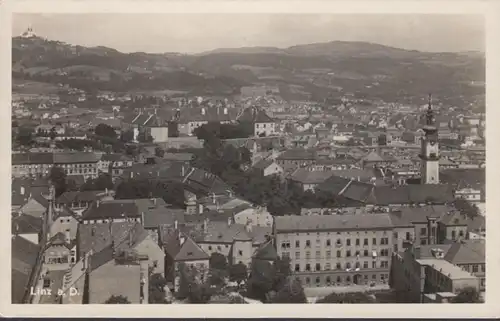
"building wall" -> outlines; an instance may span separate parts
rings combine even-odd
[[[479,278],[479,288],[482,292],[483,291],[485,290],[485,286],[486,268],[485,263],[479,263],[481,264],[474,263],[472,264],[459,264],[458,266],[464,270],[469,272],[475,276]]]
[[[168,127],[155,127],[151,128],[151,135],[153,139],[153,142],[166,142],[168,139]]]
[[[71,239],[72,240],[76,238],[76,236],[78,228],[78,222],[74,217],[70,216],[64,216],[66,217],[61,217],[55,220],[52,224],[50,228],[51,235],[55,235],[60,232],[66,235],[67,231],[68,232]]]
[[[214,253],[218,253],[223,255],[227,257],[229,256],[231,248],[233,244],[231,243],[217,243],[213,242],[207,243],[197,242],[197,243],[203,250],[206,253],[210,256]]]
[[[252,241],[251,240],[247,241],[240,241],[236,240],[233,245],[231,263],[234,264],[242,263],[249,267],[250,267],[252,257],[253,253]]]
[[[148,255],[148,266],[153,269],[153,273],[159,273],[164,276],[165,272],[165,254],[164,252],[153,239],[149,234],[145,239],[134,247],[139,255]]]
[[[278,233],[275,238],[279,257],[289,256],[291,260],[291,267],[294,275],[299,276],[307,287],[307,277],[311,283],[314,277],[314,285],[320,286],[328,283],[327,277],[331,277],[329,282],[339,284],[350,284],[355,281],[360,284],[383,283],[388,279],[390,260],[393,247],[392,230],[352,231],[334,231],[316,232]],[[316,277],[320,278],[320,284],[316,283]],[[377,256],[372,255],[374,250]],[[358,238],[360,243],[355,243]],[[338,283],[336,277],[340,277]],[[350,271],[345,271],[349,267]],[[350,245],[347,245],[349,239]],[[360,269],[355,271],[356,267]]]
[[[265,136],[268,136],[273,135],[276,133],[275,128],[275,123],[255,123],[254,126],[254,135],[257,136],[262,135],[260,134],[265,134]]]
[[[420,303],[422,300],[422,294],[424,289],[425,279],[425,267],[416,262],[409,251],[400,254],[396,253],[392,256],[391,273],[391,277],[390,284],[392,289],[395,290],[401,302],[412,303]]]
[[[31,242],[35,244],[38,244],[39,242],[39,235],[36,233],[27,233],[25,234],[18,234],[18,235]]]
[[[117,296],[121,295],[127,297],[128,301],[135,305],[140,303],[140,265],[116,265],[113,259],[90,273],[89,280],[89,304],[102,304],[113,295]]]
[[[395,228],[393,232],[393,252],[403,251],[404,250],[404,246],[403,246],[405,241],[409,241],[415,239],[415,228],[413,227],[401,227],[399,228]]]
[[[98,176],[99,172],[98,162],[94,162],[90,163],[80,163],[58,164],[54,164],[62,168],[68,176],[77,175],[83,175],[85,179],[91,178],[95,178]]]
[[[65,270],[69,269],[70,265],[70,261],[71,254],[70,250],[66,246],[60,245],[55,246],[51,246],[45,251],[44,260],[44,267],[45,267],[52,271],[55,270]],[[61,261],[55,261],[59,259]]]
[[[277,164],[275,163],[273,163],[266,168],[264,170],[263,176],[270,176],[270,175],[283,173],[283,169]]]
[[[464,239],[467,237],[467,226],[465,225],[449,225],[444,227],[444,235],[445,239],[449,240],[453,240]]]
[[[259,209],[249,208],[234,215],[234,220],[236,224],[249,224],[253,226],[265,226],[270,227],[272,226],[273,218],[271,214],[267,210],[263,208]]]

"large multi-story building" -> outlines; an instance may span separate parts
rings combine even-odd
[[[480,290],[480,279],[463,268],[447,260],[450,245],[433,245],[431,246],[410,246],[403,252],[394,253],[392,257],[390,279],[390,285],[397,293],[400,301],[410,303],[439,302],[438,298],[446,297],[451,298],[462,289],[470,287]]]
[[[390,258],[393,250],[393,227],[389,214],[360,214],[356,215],[327,215],[293,216],[275,217],[273,232],[278,255],[282,257],[290,257],[292,273],[299,278],[306,287],[357,284],[386,283],[388,279]]]
[[[98,176],[98,164],[100,156],[98,154],[91,152],[62,152],[58,153],[20,153],[12,154],[12,176],[16,177],[29,176],[44,176],[49,174],[50,170],[53,166],[57,166],[63,169],[68,176],[78,175],[82,175],[86,178],[94,178]]]

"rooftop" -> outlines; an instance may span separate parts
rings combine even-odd
[[[476,278],[468,272],[463,270],[454,264],[442,259],[437,259],[431,258],[433,259],[421,259],[415,260],[421,265],[427,266],[429,267],[453,280],[467,279]]]
[[[388,214],[384,213],[378,213],[376,214],[335,215],[321,215],[299,216],[287,216],[275,217],[275,227],[278,232],[285,233],[295,231],[337,230],[361,230],[384,229],[391,229],[393,225]]]

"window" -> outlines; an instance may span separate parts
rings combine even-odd
[[[305,280],[306,284],[310,284],[310,278],[308,277],[307,276]]]
[[[239,250],[238,253],[239,256],[242,256],[243,255],[243,251],[241,250]],[[285,252],[283,254],[287,253],[289,252]]]
[[[217,250],[220,251],[221,251],[221,246],[217,246]]]
[[[383,245],[387,245],[389,244],[389,240],[386,236],[385,238],[381,238],[381,243],[379,244]]]
[[[368,261],[364,261],[363,264],[363,268],[366,269],[368,268]]]
[[[398,234],[399,233],[395,232],[393,234],[394,239],[397,239],[398,238]]]
[[[464,235],[464,234],[463,230],[460,230],[459,233],[459,237],[461,237],[461,239]]]
[[[295,264],[295,272],[300,272],[300,264]]]
[[[426,245],[427,244],[427,240],[426,239],[422,239],[421,242],[422,245]]]
[[[331,251],[327,250],[329,251],[326,251],[326,258],[329,259],[331,258]]]
[[[341,277],[339,276],[337,276],[336,281],[337,283],[341,283],[342,281]]]
[[[211,251],[212,251],[212,246],[208,246],[208,250]]]
[[[477,273],[478,271],[478,265],[473,265],[472,267],[472,271],[473,273]]]
[[[337,251],[337,258],[340,258],[341,256],[341,251],[339,251],[341,250]]]
[[[420,231],[421,236],[422,235],[426,235],[427,229],[425,228],[421,228]]]
[[[341,240],[339,238],[338,240],[337,238],[336,243],[337,246],[341,246],[342,244]]]
[[[326,241],[326,246],[331,246],[331,240],[329,239],[327,240]]]
[[[406,232],[406,239],[407,241],[411,240],[411,233],[410,232]]]
[[[298,248],[300,247],[300,242],[301,241],[297,240],[295,242],[295,247]]]
[[[330,270],[331,268],[331,264],[330,263],[326,263],[325,266],[325,270]]]
[[[289,258],[290,257],[290,253],[288,252],[282,252],[282,256],[284,257],[288,257]]]
[[[347,276],[346,279],[346,281],[348,284],[351,280],[350,276]]]
[[[365,256],[369,256],[369,254],[368,250],[364,250],[363,255]]]
[[[321,284],[320,283],[320,278],[318,277],[317,276],[315,280],[317,285]]]
[[[372,268],[375,269],[376,267],[376,261],[373,261],[372,264]]]
[[[456,236],[456,231],[454,230],[452,230],[451,235],[452,240],[455,240]]]
[[[396,252],[398,251],[398,244],[394,244],[393,247],[393,251]]]
[[[374,245],[378,244],[377,243],[377,239],[375,238],[373,238],[372,243]]]
[[[315,255],[316,253],[316,258],[320,258],[321,256],[321,252],[320,251],[316,251]]]
[[[300,259],[300,252],[295,252],[295,257],[296,259]]]
[[[346,240],[346,245],[349,246],[351,245],[351,240],[349,239]]]
[[[381,268],[388,268],[388,261],[381,261]]]
[[[360,255],[360,251],[356,251],[355,254],[355,256],[359,257]]]
[[[350,250],[347,250],[346,253],[346,257],[350,257],[351,255],[351,254]]]
[[[305,269],[305,271],[311,271],[311,269],[310,264],[306,264]]]
[[[348,261],[346,264],[346,269],[350,269],[351,267],[351,265]]]
[[[316,263],[315,267],[315,271],[321,271],[321,267],[320,263]]]
[[[368,238],[365,238],[363,244],[365,246],[367,246],[369,241]]]
[[[372,279],[375,280],[377,279],[377,277],[374,273],[374,275],[372,275]]]
[[[310,241],[311,240],[306,240],[306,245],[305,246],[306,248],[311,246]]]
[[[358,237],[356,240],[356,246],[359,246],[360,244],[360,240]]]
[[[44,278],[43,283],[43,288],[50,288],[51,284],[51,282],[50,278]]]
[[[342,269],[341,264],[340,263],[336,263],[336,269],[338,270]]]
[[[364,280],[368,280],[368,275],[364,275]]]
[[[306,259],[310,259],[310,252],[308,251],[306,251]]]
[[[330,276],[327,276],[326,278],[326,282],[329,286],[331,284],[331,280]]]

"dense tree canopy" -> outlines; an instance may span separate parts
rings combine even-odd
[[[110,190],[114,188],[114,186],[112,180],[111,175],[107,174],[108,173],[103,173],[96,178],[87,180],[81,187],[80,190],[83,191],[103,191],[107,189]]]
[[[110,126],[106,124],[100,123],[95,127],[94,132],[97,136],[101,136],[115,139],[117,136],[117,135],[114,129]]]
[[[215,136],[222,140],[226,139],[247,138],[253,135],[253,128],[251,124],[242,123],[234,124],[221,124],[217,122],[210,122],[199,127],[194,130],[194,134],[197,138],[205,140],[210,138],[210,136]]]
[[[453,298],[451,303],[481,303],[483,302],[477,289],[472,287],[467,287],[462,289],[461,289],[457,295]]]
[[[54,186],[55,190],[55,196],[57,197],[64,193],[67,189],[66,182],[66,175],[64,171],[65,170],[60,167],[56,166],[53,166],[50,171],[49,176],[50,181],[51,181]]]
[[[375,303],[373,299],[369,294],[361,292],[339,293],[334,292],[317,301],[317,303],[330,303],[351,304],[358,303],[362,304],[371,303]]]
[[[112,295],[108,300],[106,300],[105,304],[130,304],[130,302],[128,300],[128,298],[121,295],[117,295],[119,296]]]
[[[300,280],[289,277],[280,288],[272,298],[270,303],[307,303],[307,299],[302,286]]]
[[[149,276],[149,293],[148,298],[149,304],[164,304],[168,303],[165,296],[166,296],[165,290],[166,282],[165,278],[160,274],[156,273]]]

